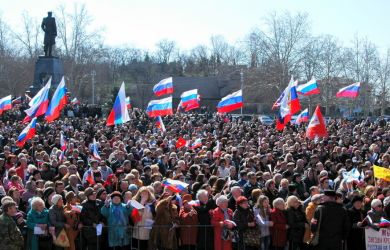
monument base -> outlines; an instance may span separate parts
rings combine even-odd
[[[33,85],[29,88],[32,95],[35,95],[46,83],[51,76],[52,78],[51,86],[55,88],[59,83],[64,75],[64,69],[62,61],[57,57],[51,57],[39,56],[38,60],[36,61]]]

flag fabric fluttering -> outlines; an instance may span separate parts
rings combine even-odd
[[[131,102],[130,97],[126,97],[126,104],[128,109],[129,109],[133,106],[131,106]]]
[[[80,103],[80,101],[75,97],[74,97],[71,102],[72,105],[79,105]]]
[[[218,103],[217,107],[218,113],[225,113],[233,111],[243,107],[243,100],[242,91],[241,89],[237,91],[222,98],[220,102]]]
[[[337,93],[336,96],[338,98],[344,97],[347,98],[354,98],[358,97],[360,88],[360,82],[357,82],[340,89]]]
[[[94,137],[92,145],[92,158],[96,160],[101,160],[101,158],[98,151],[98,146],[96,141]]]
[[[25,128],[24,128],[18,137],[16,144],[19,147],[23,147],[26,142],[30,139],[33,138],[36,132],[36,123],[37,119],[35,116]]]
[[[382,217],[381,218],[379,223],[379,227],[381,228],[385,228],[390,227],[390,221]]]
[[[175,145],[177,149],[179,149],[187,145],[187,141],[183,138],[181,137],[180,136],[177,140]]]
[[[164,116],[169,115],[173,115],[172,102],[172,96],[158,100],[153,100],[148,103],[147,110],[146,110],[149,117]]]
[[[307,107],[306,109],[301,112],[296,119],[295,124],[299,124],[298,125],[302,123],[310,121],[309,120],[309,112]]]
[[[298,112],[301,109],[300,104],[298,96],[296,90],[297,81],[294,82],[293,77],[292,77],[289,84],[288,85],[284,91],[284,92],[283,96],[280,102],[280,107],[276,123],[276,129],[279,130],[283,130],[287,123],[291,120],[291,116]]]
[[[65,81],[63,76],[61,80],[54,93],[47,110],[46,113],[46,118],[45,116],[46,121],[51,122],[58,118],[60,115],[62,110],[68,102],[67,95],[67,89],[65,85]]]
[[[112,109],[106,121],[106,125],[109,126],[117,125],[125,123],[131,120],[130,119],[130,118],[127,107],[126,102],[125,86],[124,82],[123,82],[119,90]]]
[[[95,182],[92,169],[90,169],[89,171],[88,169],[87,175],[85,181],[90,185],[94,185],[95,183]]]
[[[167,78],[162,80],[153,87],[153,91],[156,96],[160,96],[170,94],[174,93],[173,92],[173,78],[171,77]]]
[[[12,105],[21,104],[22,102],[22,97],[20,96],[16,97],[12,100]]]
[[[51,76],[50,78],[44,87],[31,99],[29,104],[30,108],[24,111],[27,115],[24,119],[23,121],[24,123],[29,122],[32,118],[41,116],[41,115],[45,114],[48,108],[49,104],[49,92],[51,85],[51,78],[52,80]]]
[[[320,107],[321,106],[317,106],[309,123],[307,129],[306,133],[306,137],[310,138],[311,139],[319,138],[323,137],[327,137],[328,135],[326,127],[326,124],[321,112]]]
[[[167,179],[162,182],[162,184],[163,186],[168,188],[169,189],[173,192],[176,193],[180,193],[180,192],[185,190],[188,186],[188,184],[184,182],[177,180]]]
[[[180,107],[184,108],[186,112],[193,109],[199,108],[199,97],[197,88],[192,90],[186,91],[181,94],[181,96]]]
[[[10,95],[7,96],[0,99],[0,116],[4,111],[12,109],[12,96]]]
[[[156,127],[162,131],[163,132],[167,131],[166,130],[165,126],[161,117],[162,116],[158,116],[154,119],[156,119]]]
[[[300,85],[299,84],[296,88],[298,94],[301,95],[307,96],[317,94],[321,93],[320,92],[320,88],[319,90],[318,85],[316,79],[313,77],[310,81],[304,84]]]
[[[68,146],[67,140],[62,132],[61,131],[60,137],[60,141],[61,151],[65,152],[67,149],[67,144]]]
[[[202,140],[201,138],[197,138],[192,144],[190,148],[191,149],[195,149],[201,147],[202,147]]]
[[[358,170],[357,168],[353,168],[353,169],[347,172],[343,172],[343,179],[346,180],[347,183],[355,181],[359,181],[360,179],[361,174]]]
[[[382,179],[388,182],[390,182],[390,169],[389,169],[375,165],[373,166],[374,176],[375,178]]]

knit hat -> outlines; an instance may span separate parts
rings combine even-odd
[[[88,198],[88,196],[92,195],[94,191],[94,189],[90,187],[89,187],[85,189],[84,193],[87,198]]]
[[[380,206],[382,206],[382,204],[381,200],[377,199],[373,199],[371,203],[371,207],[374,208]]]
[[[245,202],[248,201],[246,197],[244,196],[239,196],[236,200],[236,204],[237,206],[240,205],[240,204]]]
[[[69,202],[75,197],[75,193],[72,191],[69,192],[68,191],[65,197],[66,201]]]
[[[63,198],[62,197],[62,196],[58,194],[56,194],[51,198],[51,202],[53,205],[57,205],[58,201]]]

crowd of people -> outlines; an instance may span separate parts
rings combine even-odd
[[[390,123],[384,122],[332,120],[327,124],[329,137],[311,140],[305,139],[305,125],[289,125],[280,133],[272,126],[262,125],[255,117],[250,121],[209,113],[177,114],[163,119],[167,131],[163,131],[141,110],[135,108],[130,111],[131,121],[120,126],[106,127],[104,119],[93,117],[64,117],[51,123],[38,122],[35,137],[19,149],[15,143],[24,125],[19,120],[8,116],[0,116],[0,196],[1,200],[0,231],[0,249],[89,249],[156,249],[163,250],[186,249],[212,250],[247,249],[345,249],[354,250],[365,249],[364,230],[368,227],[378,230],[382,219],[390,220],[390,189],[388,180],[374,178],[373,165],[390,168]],[[358,179],[345,179],[345,173],[355,168],[361,174]],[[66,152],[61,151],[60,133],[68,139]],[[94,138],[98,143],[99,160],[90,148]],[[178,192],[172,187],[171,183],[182,186]],[[177,145],[179,138],[188,142],[184,145]],[[196,139],[201,139],[201,145],[193,146]]]

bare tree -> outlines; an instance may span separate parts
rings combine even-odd
[[[159,63],[163,63],[167,64],[170,62],[172,54],[175,52],[176,46],[176,42],[164,39],[163,39],[156,44],[157,48],[156,54],[157,60]]]
[[[40,41],[42,36],[39,34],[41,34],[41,30],[40,25],[36,20],[29,16],[27,12],[22,13],[23,26],[23,30],[20,32],[15,32],[14,35],[16,39],[21,45],[22,48],[30,59],[34,59],[38,56],[41,49],[41,44],[43,44],[43,41]]]
[[[377,66],[378,78],[378,93],[380,105],[380,114],[383,115],[385,114],[385,110],[388,106],[388,102],[390,90],[390,49],[388,49],[386,54],[379,62]]]

